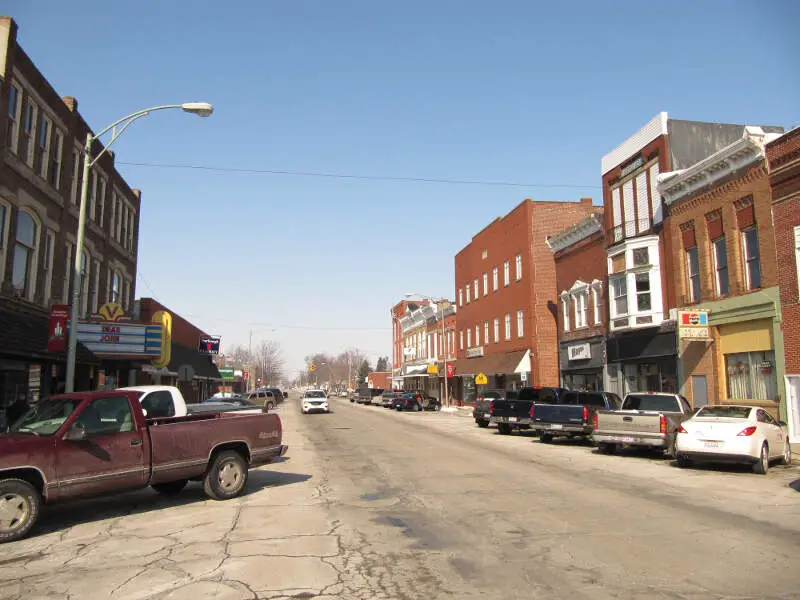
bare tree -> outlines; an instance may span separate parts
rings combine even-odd
[[[282,350],[279,343],[274,341],[261,341],[254,350],[252,359],[256,369],[256,376],[261,379],[262,385],[269,386],[273,386],[279,384],[282,379],[285,363]]]

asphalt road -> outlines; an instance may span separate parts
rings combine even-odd
[[[28,539],[0,546],[0,599],[63,598],[214,600],[313,598],[317,600],[352,599],[526,598],[603,599],[785,599],[800,596],[800,468],[775,467],[767,476],[752,475],[746,469],[680,470],[666,460],[645,456],[605,456],[577,443],[543,444],[528,435],[500,436],[492,429],[479,429],[462,413],[402,413],[332,399],[332,414],[301,415],[296,397],[280,407],[289,454],[285,460],[252,471],[246,496],[225,503],[207,500],[199,484],[191,484],[179,496],[167,498],[147,490],[45,509],[40,524]]]

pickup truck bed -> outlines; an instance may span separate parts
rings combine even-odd
[[[288,448],[281,443],[282,427],[279,415],[263,413],[204,413],[186,416],[146,419],[136,391],[67,393],[42,400],[11,427],[9,433],[0,437],[0,497],[4,501],[0,515],[0,543],[24,537],[37,521],[41,505],[152,486],[156,491],[169,494],[179,492],[189,480],[202,481],[207,495],[216,500],[232,499],[245,491],[249,468],[267,463],[284,454]]]
[[[497,399],[492,402],[491,422],[496,423],[500,434],[508,435],[515,429],[530,429],[532,422],[531,410],[537,403],[559,403],[559,396],[567,390],[560,388],[532,387],[522,387],[514,399]]]
[[[531,428],[538,432],[543,442],[549,442],[555,437],[563,436],[576,437],[589,437],[593,432],[593,417],[597,410],[604,409],[616,409],[619,405],[621,400],[614,394],[600,391],[582,392],[569,390],[562,393],[558,398],[560,403],[556,404],[548,403],[537,403],[534,407]]]

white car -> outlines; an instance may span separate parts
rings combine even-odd
[[[741,463],[752,464],[754,473],[765,474],[768,470],[771,461],[778,459],[785,464],[791,464],[791,450],[786,423],[776,420],[763,408],[751,406],[716,405],[703,407],[689,419],[682,423],[676,437],[676,456],[679,467],[688,467],[695,461]]]
[[[324,390],[315,390],[311,389],[304,392],[301,401],[301,410],[303,414],[307,414],[311,412],[329,412],[328,398]]]

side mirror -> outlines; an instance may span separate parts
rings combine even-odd
[[[144,417],[147,417],[148,413],[147,409],[143,408],[142,407],[142,412]]]
[[[63,439],[67,441],[81,441],[86,439],[87,435],[85,429],[81,424],[76,422],[72,424],[68,431],[64,435]]]

